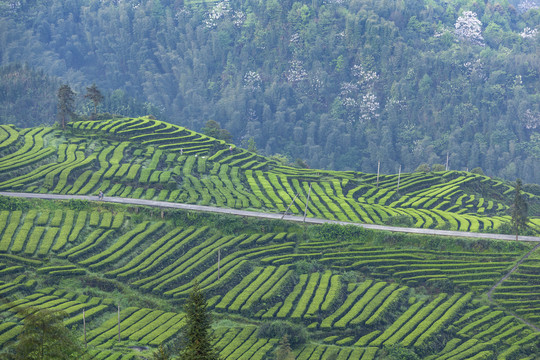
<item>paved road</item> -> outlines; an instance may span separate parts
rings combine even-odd
[[[301,216],[284,215],[276,213],[268,213],[198,205],[139,199],[112,197],[105,197],[103,201],[107,202],[125,204],[189,210],[253,217],[276,220],[282,219],[289,221],[303,222],[304,218]],[[368,229],[429,235],[478,238],[504,240],[515,240],[515,235],[510,235],[454,231],[429,229],[397,227],[381,225],[365,224],[314,218],[306,218],[305,222],[311,224],[317,224],[330,223],[344,225],[353,225],[362,227]],[[36,198],[54,200],[67,200],[74,199],[94,201],[99,201],[97,196],[47,194],[8,192],[0,192],[0,195],[7,196],[29,198]],[[518,241],[536,242],[540,242],[540,237],[526,236],[520,236]]]

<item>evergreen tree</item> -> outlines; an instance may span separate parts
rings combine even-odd
[[[278,360],[293,360],[294,358],[294,354],[293,356],[292,350],[289,343],[288,336],[285,334],[282,338],[279,345],[278,349],[276,350],[276,354],[275,359]]]
[[[87,93],[83,96],[89,99],[93,102],[94,106],[94,114],[98,113],[97,112],[97,106],[103,101],[104,97],[101,93],[99,89],[97,87],[95,83],[94,82],[91,86],[86,88]]]
[[[170,357],[169,357],[168,353],[163,346],[164,345],[160,345],[159,347],[153,354],[152,360],[169,360]]]
[[[248,140],[248,150],[249,152],[258,153],[258,150],[256,146],[255,140],[251,137]]]
[[[208,120],[205,125],[201,130],[202,133],[209,136],[229,142],[233,139],[229,131],[220,127],[219,123],[213,120]]]
[[[65,128],[66,119],[67,115],[71,117],[74,113],[75,105],[75,94],[72,90],[70,86],[64,83],[59,89],[57,94],[58,98],[58,113],[61,123],[62,128]]]
[[[218,360],[219,356],[212,346],[211,337],[211,317],[207,309],[207,302],[196,280],[193,289],[184,307],[186,314],[186,324],[184,332],[185,339],[185,343],[181,353],[180,359],[185,360]]]
[[[18,339],[18,342],[15,348],[15,360],[56,360],[81,359],[82,349],[81,345],[63,323],[64,313],[56,312],[46,309],[41,309],[27,316],[24,321],[23,329]]]
[[[521,179],[517,179],[516,183],[514,200],[511,209],[512,225],[516,234],[516,241],[518,240],[518,236],[521,231],[527,226],[528,218],[528,205],[524,197],[521,193],[522,182]]]

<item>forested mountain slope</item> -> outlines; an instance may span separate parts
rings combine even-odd
[[[538,26],[540,22],[538,4],[533,1],[370,1],[366,0],[262,1],[258,0],[209,2],[160,0],[142,1],[49,0],[48,1],[0,1],[0,63],[26,62],[71,85],[80,92],[93,82],[110,94],[116,90],[116,99],[136,98],[159,117],[198,130],[209,119],[214,119],[231,132],[238,144],[252,137],[266,154],[282,153],[305,159],[312,168],[348,169],[374,172],[380,159],[383,172],[394,173],[402,164],[404,171],[413,171],[420,163],[444,163],[449,152],[451,169],[464,170],[480,166],[488,175],[537,182],[540,177]],[[130,106],[137,115],[145,115],[140,107]],[[3,119],[18,117],[0,113]]]

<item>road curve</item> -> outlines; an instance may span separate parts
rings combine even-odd
[[[105,197],[102,201],[106,202],[133,205],[180,209],[252,217],[275,220],[281,220],[300,222],[305,220],[302,216],[283,215],[278,213],[268,213],[198,205],[149,200],[113,197]],[[515,241],[515,236],[511,235],[454,231],[430,229],[398,227],[382,225],[366,224],[315,218],[306,218],[304,223],[315,224],[322,224],[327,223],[343,225],[353,225],[362,227],[367,229],[378,230],[426,235],[431,235],[461,237]],[[27,198],[35,198],[51,200],[68,200],[73,199],[93,201],[99,201],[98,196],[74,195],[67,195],[32,193],[10,192],[0,192],[0,195],[5,196]],[[533,242],[540,242],[540,237],[528,236],[520,236],[518,241]]]

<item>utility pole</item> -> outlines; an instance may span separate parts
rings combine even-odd
[[[285,218],[284,217],[287,213],[289,209],[292,205],[296,199],[298,197],[299,193],[297,193],[290,204],[289,205],[282,216],[281,219]]]
[[[220,250],[222,249],[218,248],[218,265],[217,263],[218,267],[218,282],[220,279]]]
[[[380,165],[380,161],[378,161],[377,177],[377,189],[379,185],[379,179]]]
[[[399,167],[398,181],[397,184],[397,191],[399,192],[400,175],[401,173],[401,164]]]
[[[303,221],[305,224],[306,215],[307,217],[307,212],[310,196],[310,194],[312,185],[310,182],[309,191],[308,189],[308,194],[305,208]]]
[[[87,348],[86,330],[86,328],[85,314],[85,310],[83,307],[83,328],[84,340],[85,348]]]
[[[121,340],[120,334],[121,330],[120,325],[120,307],[118,304],[118,342],[122,341]]]

